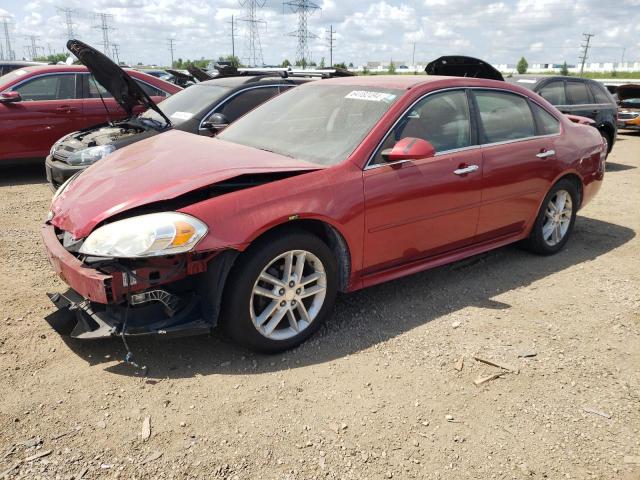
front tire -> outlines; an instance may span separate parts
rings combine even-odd
[[[281,352],[299,345],[316,332],[331,310],[335,300],[337,286],[336,261],[332,251],[321,239],[306,232],[297,230],[292,232],[268,235],[249,248],[238,260],[226,284],[223,305],[222,325],[226,333],[236,342],[252,350],[267,353]]]
[[[559,252],[565,245],[568,240],[573,228],[579,203],[579,195],[576,183],[568,179],[561,179],[551,189],[543,201],[529,237],[524,243],[525,247],[536,254],[549,255]]]

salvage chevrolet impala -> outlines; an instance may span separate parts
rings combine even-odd
[[[306,84],[264,103],[212,139],[174,131],[140,141],[117,151],[59,188],[42,231],[50,261],[71,290],[49,296],[69,318],[66,326],[76,338],[93,338],[114,335],[209,332],[218,323],[235,341],[258,351],[276,352],[296,346],[314,333],[330,313],[337,291],[350,292],[519,241],[538,254],[552,254],[561,250],[569,238],[578,210],[597,193],[604,175],[605,144],[596,129],[572,123],[549,103],[528,89],[498,81],[470,78],[402,76],[341,78]]]

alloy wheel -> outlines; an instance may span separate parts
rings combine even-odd
[[[558,190],[548,202],[545,213],[545,220],[542,228],[543,240],[550,246],[554,246],[561,242],[565,236],[571,223],[573,210],[571,195],[565,190]]]
[[[317,316],[323,306],[327,289],[325,268],[317,256],[305,250],[290,250],[272,259],[261,272],[252,289],[250,303],[250,313],[253,324],[260,334],[271,340],[288,340],[308,328]]]

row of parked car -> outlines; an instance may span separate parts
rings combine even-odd
[[[597,193],[604,175],[606,154],[616,137],[606,140],[593,120],[564,114],[532,89],[498,79],[487,64],[470,58],[440,59],[428,67],[448,76],[341,76],[319,80],[292,76],[285,72],[235,72],[193,85],[156,103],[133,76],[81,41],[70,41],[68,47],[86,67],[90,83],[104,87],[99,96],[107,103],[107,91],[123,109],[122,119],[67,135],[53,144],[47,163],[52,183],[60,184],[41,232],[50,261],[70,290],[49,296],[60,311],[53,324],[77,338],[176,333],[207,333],[218,324],[236,341],[255,350],[274,352],[294,347],[313,334],[330,314],[337,291],[350,292],[518,241],[538,254],[555,254],[567,243],[578,211]],[[5,109],[25,103],[19,88],[2,89]],[[52,124],[42,116],[41,130]],[[135,117],[136,108],[148,108]]]

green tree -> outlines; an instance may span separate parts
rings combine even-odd
[[[365,66],[367,65],[363,66],[362,74],[365,75],[369,75],[370,73],[370,72],[367,66]]]
[[[394,75],[396,72],[396,67],[393,61],[391,61],[388,68],[388,72],[390,75]]]
[[[230,65],[237,68],[241,67],[241,63],[239,58],[236,56],[231,55],[227,55],[225,56],[221,56],[219,57],[219,61],[229,62]]]
[[[308,63],[307,59],[303,58],[295,61],[295,66],[300,67],[303,69],[305,69],[308,65]]]
[[[325,68],[325,58],[323,57],[321,57],[320,64],[319,63],[319,68]]]
[[[517,72],[520,74],[525,74],[527,71],[528,67],[528,63],[524,57],[521,57],[517,64]]]
[[[354,65],[351,61],[348,66],[350,67],[348,68],[353,68],[354,66]]]
[[[560,70],[561,75],[566,76],[570,75],[569,74],[568,66],[566,61],[562,64],[561,71]]]
[[[344,61],[339,63],[334,63],[333,67],[336,68],[348,69]]]
[[[282,67],[287,68],[291,66],[291,62],[287,59],[285,59],[282,63]]]
[[[34,58],[34,61],[52,63],[65,62],[68,57],[71,54],[61,53],[57,53],[55,54],[44,56],[39,56]]]

